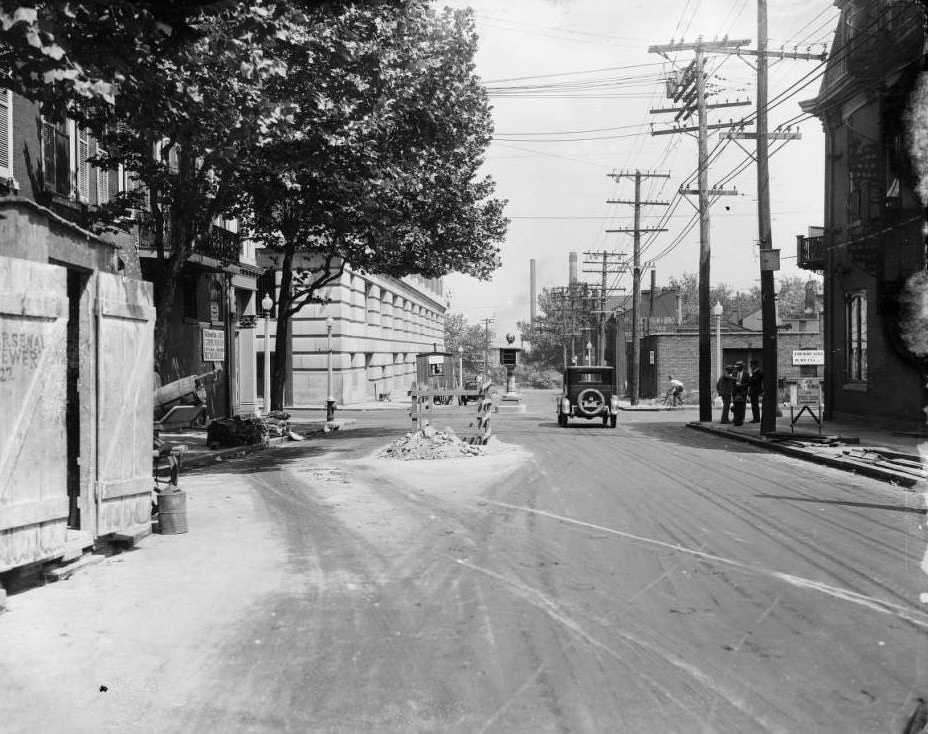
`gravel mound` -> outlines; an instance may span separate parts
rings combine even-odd
[[[395,441],[377,454],[378,458],[406,460],[428,460],[479,456],[500,453],[503,445],[492,437],[486,445],[473,444],[457,436],[451,428],[439,431],[427,425],[421,432],[409,432],[402,438]]]

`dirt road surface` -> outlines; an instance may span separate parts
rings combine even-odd
[[[528,414],[493,418],[506,449],[486,457],[410,462],[379,460],[375,452],[409,428],[403,413],[361,417],[355,429],[186,476],[191,532],[182,536],[153,536],[137,551],[117,556],[62,582],[14,596],[0,620],[0,730],[30,732],[822,732],[900,732],[919,697],[928,693],[928,616],[918,597],[928,586],[921,564],[925,550],[924,507],[921,495],[686,430],[677,416],[624,416],[617,430],[594,424],[557,428],[546,395],[531,396]],[[448,422],[468,420],[447,408]]]

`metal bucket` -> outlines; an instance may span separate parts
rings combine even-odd
[[[180,490],[172,492],[156,493],[158,510],[158,533],[163,534],[180,534],[188,532],[186,506],[186,493]]]

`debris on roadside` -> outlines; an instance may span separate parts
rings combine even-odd
[[[268,437],[281,437],[287,435],[290,431],[290,414],[283,411],[272,411],[263,416],[263,420],[267,430],[266,430]]]
[[[871,447],[866,449],[846,449],[841,452],[848,459],[922,479],[928,478],[928,466],[920,456],[877,447]]]
[[[225,447],[233,447],[266,443],[269,438],[287,436],[294,440],[290,435],[290,414],[282,411],[273,411],[264,416],[249,417],[245,418],[237,415],[232,418],[222,418],[211,421],[207,427],[207,444],[211,450]]]
[[[456,435],[450,427],[441,432],[430,425],[426,424],[421,431],[407,433],[403,438],[396,440],[378,454],[378,458],[389,458],[403,460],[427,460],[479,456],[485,455],[489,446],[468,443]]]

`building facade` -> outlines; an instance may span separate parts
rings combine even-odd
[[[925,17],[923,4],[881,0],[837,0],[841,13],[823,83],[817,97],[801,106],[821,119],[826,135],[824,230],[798,240],[798,265],[823,273],[825,300],[825,400],[827,417],[864,417],[913,427],[924,423],[923,362],[906,348],[900,330],[900,298],[908,278],[926,267],[923,206],[916,193],[916,177],[909,152],[906,117],[922,68]]]
[[[416,377],[416,354],[443,349],[445,304],[442,279],[426,279],[413,275],[401,279],[355,272],[347,266],[337,281],[323,289],[324,304],[308,304],[292,319],[284,403],[291,407],[322,407],[329,395],[340,405],[378,400],[403,398]],[[269,346],[272,354],[276,344],[276,322],[272,317],[269,321]],[[255,330],[259,356],[264,350],[263,326]],[[263,359],[258,357],[259,391],[263,396]],[[331,387],[328,381],[331,358]]]
[[[151,284],[142,281],[136,250],[96,236],[82,226],[88,210],[104,197],[109,178],[86,164],[95,143],[71,123],[48,124],[31,101],[0,90],[0,290],[0,401],[7,419],[0,437],[0,573],[50,560],[75,558],[102,538],[116,534],[136,536],[150,531],[152,474],[153,327],[155,317]]]

